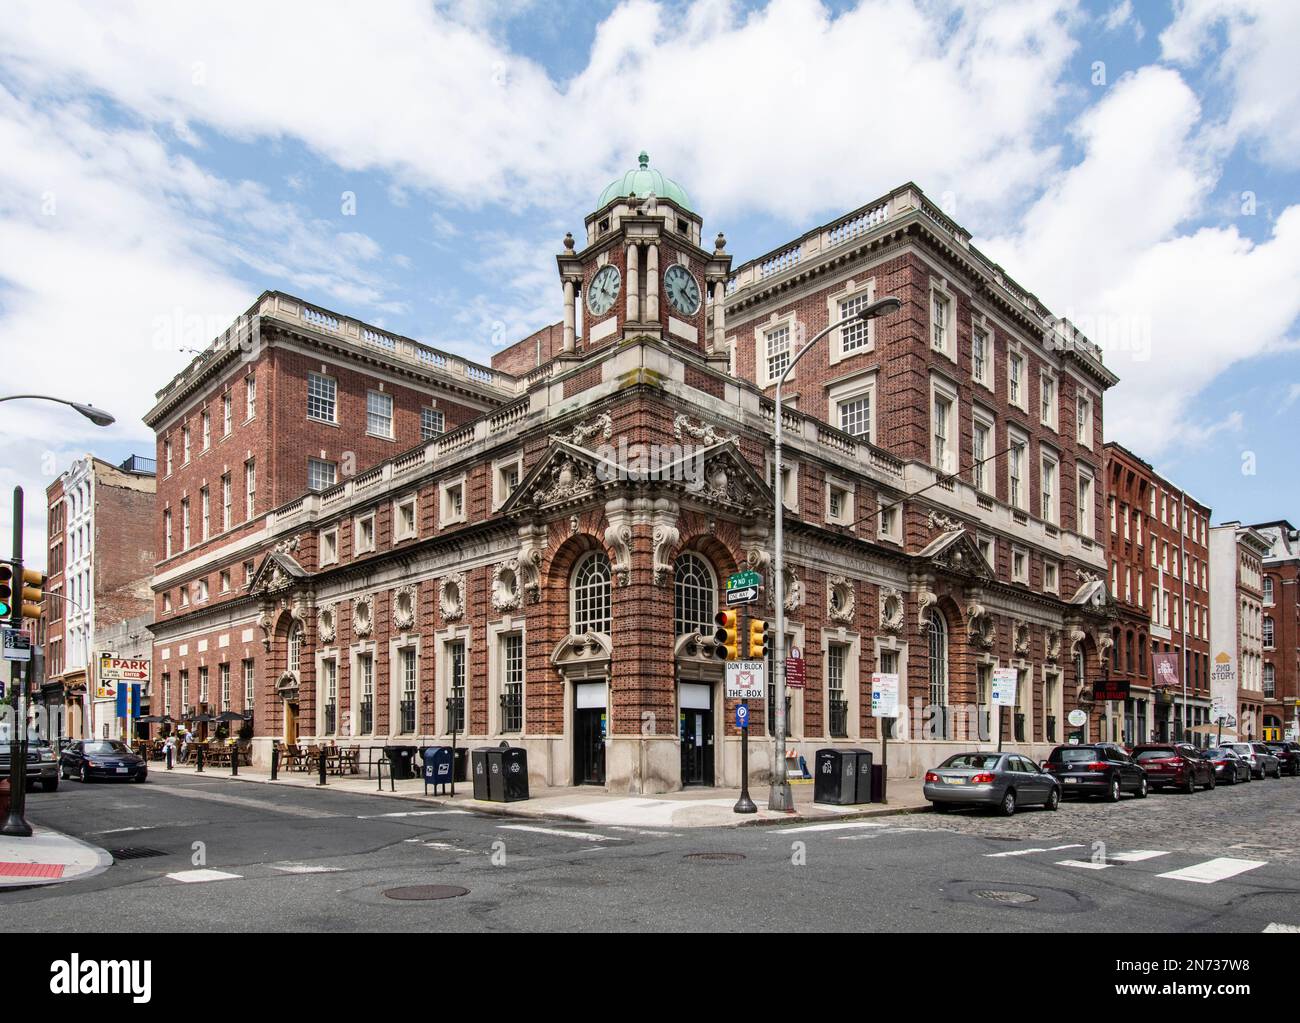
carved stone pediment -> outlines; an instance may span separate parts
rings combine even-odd
[[[977,583],[993,582],[994,578],[993,569],[985,559],[970,535],[964,528],[944,532],[933,540],[914,556],[916,560],[925,562],[925,570],[939,569]]]
[[[689,462],[690,478],[684,481],[684,490],[693,498],[709,505],[742,512],[749,516],[764,508],[770,509],[773,502],[772,492],[738,451],[734,443],[729,441],[696,452]]]
[[[597,473],[597,465],[603,465],[592,452],[554,437],[548,450],[526,475],[501,508],[502,514],[509,515],[530,512],[567,510],[572,506],[594,497],[602,484]]]
[[[300,681],[296,673],[287,671],[278,678],[276,686],[277,694],[285,700],[291,702],[295,702],[299,699],[300,687]]]
[[[551,654],[551,663],[562,676],[571,681],[592,678],[608,678],[612,652],[612,641],[609,636],[599,633],[588,632],[581,634],[569,634],[558,643]]]
[[[308,573],[293,555],[299,540],[295,537],[276,544],[257,567],[249,584],[249,591],[253,596],[270,599],[287,593],[308,578]]]

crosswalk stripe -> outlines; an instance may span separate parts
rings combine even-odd
[[[294,874],[304,874],[338,872],[343,868],[308,864],[291,864],[270,864],[271,868],[282,872]]]
[[[501,830],[512,830],[566,837],[592,842],[612,842],[623,841],[619,838],[588,832],[571,831],[555,828],[516,824],[498,825]]]
[[[817,832],[851,829],[870,828],[879,828],[888,826],[883,822],[857,821],[847,821],[822,824],[808,825],[780,829],[782,834]]]
[[[1068,860],[1057,861],[1057,865],[1061,865],[1075,868],[1095,870],[1101,870],[1110,868],[1113,864],[1105,861],[1079,860]]]
[[[1168,851],[1144,850],[1134,850],[1136,851],[1123,852],[1107,855],[1109,860],[1122,863],[1135,862],[1140,862],[1168,855]]]
[[[1268,861],[1259,861],[1222,857],[1218,857],[1177,870],[1156,875],[1159,877],[1205,884],[1214,883],[1266,865]]]
[[[169,879],[184,883],[193,883],[240,879],[241,875],[208,869],[197,869],[166,874]]]
[[[1075,848],[1083,848],[1083,844],[1068,844],[1047,848],[1034,848],[1006,851],[998,853],[989,854],[985,854],[985,858],[996,858],[1017,857],[1037,853],[1058,851]]]
[[[1271,922],[1263,929],[1263,933],[1300,933],[1300,926],[1275,922]]]

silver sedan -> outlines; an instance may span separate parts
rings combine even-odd
[[[993,807],[1003,816],[1011,816],[1020,805],[1041,805],[1050,810],[1058,809],[1061,797],[1061,784],[1053,775],[1042,770],[1026,756],[1012,752],[971,752],[953,755],[925,775],[923,793],[935,810],[941,812],[954,805],[979,805]]]

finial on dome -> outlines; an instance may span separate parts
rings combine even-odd
[[[644,170],[648,168],[649,158],[648,153],[644,150],[642,150],[639,155],[638,159],[640,168]]]

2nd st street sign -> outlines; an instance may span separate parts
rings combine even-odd
[[[762,579],[760,574],[752,570],[748,570],[730,575],[726,583],[726,607],[733,607],[752,603],[757,600],[761,589]]]

